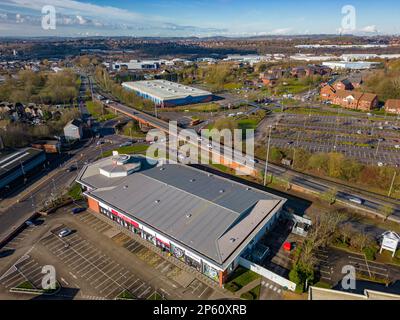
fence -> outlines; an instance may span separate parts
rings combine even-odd
[[[269,270],[252,262],[247,260],[242,257],[240,257],[239,264],[244,267],[278,284],[279,285],[292,291],[295,291],[296,287],[295,283],[281,276],[276,274]]]

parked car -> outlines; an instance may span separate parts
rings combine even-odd
[[[72,214],[77,214],[86,210],[86,208],[82,207],[78,207],[74,208],[71,210]]]
[[[78,169],[77,168],[76,166],[70,166],[69,169],[68,167],[66,171],[68,172],[72,172]]]
[[[67,236],[71,234],[72,232],[73,231],[67,228],[65,228],[61,230],[58,234],[59,237],[62,238]]]
[[[26,222],[25,220],[25,225],[28,226],[33,226],[36,224],[31,220],[27,220]]]

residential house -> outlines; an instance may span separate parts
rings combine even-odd
[[[333,99],[332,103],[339,105],[345,108],[366,111],[370,111],[378,106],[378,98],[376,94],[359,92],[354,91],[342,90],[337,90]]]
[[[346,78],[346,79],[339,80],[334,83],[333,86],[335,90],[353,90],[354,88],[354,87],[349,79]]]
[[[400,99],[390,99],[386,101],[385,106],[385,111],[389,113],[391,113],[400,114]]]
[[[370,93],[366,93],[349,90],[338,90],[333,86],[329,85],[325,85],[320,91],[320,97],[322,101],[329,101],[334,104],[347,108],[352,109],[365,111],[369,111],[378,107],[378,98],[376,94]]]
[[[64,135],[66,140],[79,140],[83,138],[83,122],[79,119],[74,119],[69,122],[68,122],[64,128]]]
[[[273,87],[276,86],[278,79],[276,76],[272,75],[267,75],[261,78],[261,79],[264,85],[269,87]]]
[[[301,78],[307,76],[307,71],[305,67],[296,67],[292,68],[290,73],[291,75],[292,76],[296,78]]]

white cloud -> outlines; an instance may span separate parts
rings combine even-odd
[[[286,35],[291,33],[292,32],[292,28],[280,28],[273,30],[268,34],[275,35]]]
[[[61,29],[68,26],[76,28],[76,33],[86,34],[88,28],[96,28],[101,32],[113,30],[114,34],[118,34],[118,29],[130,33],[127,35],[156,35],[163,34],[171,36],[181,36],[185,35],[189,32],[195,35],[200,35],[212,33],[217,34],[227,30],[222,29],[182,25],[169,21],[170,19],[157,16],[144,15],[134,12],[110,6],[104,6],[71,0],[0,0],[0,10],[11,12],[15,15],[23,12],[25,18],[16,19],[32,27],[40,23],[42,7],[50,4],[56,8],[57,22],[57,28]],[[6,21],[11,25],[15,25],[15,20],[9,19]]]
[[[378,30],[376,25],[369,25],[364,27],[359,30],[360,32],[369,33],[378,33]]]
[[[77,19],[79,24],[82,25],[87,24],[87,20],[82,17],[83,16],[77,15],[76,18]]]

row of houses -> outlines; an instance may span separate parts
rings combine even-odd
[[[378,107],[379,103],[378,96],[373,93],[360,92],[354,90],[360,88],[363,82],[361,78],[349,78],[334,82],[333,84],[327,83],[324,84],[320,92],[320,97],[322,101],[328,101],[333,104],[346,108],[365,111],[370,111]],[[400,99],[390,99],[385,102],[385,112],[391,113],[400,114]]]
[[[330,76],[332,73],[332,69],[322,65],[314,65],[310,64],[310,65],[291,68],[274,68],[270,69],[265,72],[260,73],[260,79],[262,80],[263,84],[267,86],[272,87],[276,85],[279,79],[291,77],[296,78],[300,78],[318,75],[323,76]]]

